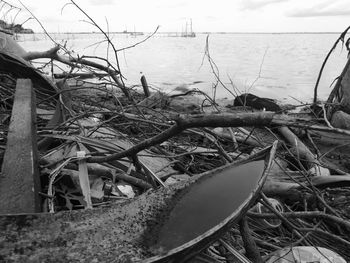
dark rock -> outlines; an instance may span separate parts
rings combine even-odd
[[[278,111],[282,111],[282,110],[272,99],[266,98],[261,98],[255,95],[248,93],[246,93],[236,97],[234,101],[234,106],[247,106],[260,110],[273,111],[277,112]]]

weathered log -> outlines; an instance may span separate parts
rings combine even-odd
[[[15,97],[9,129],[5,154],[3,162],[2,171],[0,179],[0,214],[9,213],[32,213],[41,211],[40,199],[38,193],[40,190],[40,181],[37,163],[36,126],[36,117],[35,96],[33,90],[31,81],[27,79],[20,79],[17,81]]]
[[[296,155],[302,159],[304,159],[309,163],[310,167],[315,165],[319,165],[320,164],[316,157],[302,141],[287,127],[283,126],[278,128],[278,130],[292,147],[296,152]]]

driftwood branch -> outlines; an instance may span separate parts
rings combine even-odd
[[[317,97],[318,87],[323,71],[324,68],[331,54],[335,49],[339,42],[342,41],[344,44],[344,39],[346,35],[350,28],[349,26],[340,36],[336,41],[327,55],[323,62],[315,84],[314,91],[314,98],[313,103],[316,104],[317,102]]]
[[[175,124],[163,132],[143,141],[124,151],[101,157],[90,157],[87,161],[99,163],[119,159],[128,156],[132,156],[147,148],[161,143],[179,134],[186,129],[206,127],[237,127],[252,126],[256,127],[273,126],[293,126],[325,131],[330,132],[337,132],[339,131],[350,135],[350,132],[342,129],[332,129],[328,127],[306,124],[304,119],[304,123],[299,119],[285,115],[277,114],[273,112],[243,112],[245,113],[225,114],[220,114],[180,116],[174,117],[175,121]]]
[[[291,212],[281,213],[282,216],[286,218],[297,218],[308,219],[315,220],[313,219],[325,220],[332,224],[336,224],[340,226],[342,226],[350,230],[350,222],[337,216],[327,214],[323,212],[316,211],[300,212],[293,212],[295,211]],[[276,214],[271,213],[267,213],[259,214],[261,213],[248,212],[247,214],[249,217],[267,219],[278,218]]]
[[[247,113],[208,115],[189,116],[186,118],[185,116],[179,117],[175,120],[176,123],[171,127],[163,132],[151,138],[147,139],[136,145],[122,152],[103,157],[90,157],[87,161],[99,163],[122,158],[128,156],[132,156],[147,148],[161,143],[179,134],[186,129],[197,127],[229,127],[252,126],[269,126],[273,120],[275,113],[269,112],[259,112],[257,113]]]
[[[239,225],[240,231],[244,245],[246,252],[247,257],[253,262],[256,263],[262,263],[264,262],[261,256],[254,240],[250,232],[250,231],[247,220],[244,216],[239,222]]]
[[[46,51],[40,52],[41,51],[32,52],[28,52],[21,57],[28,61],[44,58],[52,59],[68,65],[74,68],[78,64],[87,66],[92,67],[105,72],[108,73],[118,86],[130,100],[131,96],[129,92],[125,86],[121,81],[118,75],[120,75],[120,72],[111,66],[107,60],[108,66],[105,66],[90,60],[86,59],[83,57],[74,57],[70,55],[68,56],[57,54],[61,47],[56,46]]]
[[[23,59],[27,60],[27,61],[44,58],[53,59],[68,65],[72,65],[75,63],[93,67],[100,70],[104,71],[110,74],[110,75],[114,75],[121,74],[117,71],[111,68],[112,67],[107,67],[95,62],[88,60],[87,60],[82,57],[65,56],[63,55],[57,54],[60,49],[59,45],[54,47],[46,51],[41,52],[39,51],[32,52],[28,52],[23,56]]]

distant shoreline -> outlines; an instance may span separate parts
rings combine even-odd
[[[196,34],[224,34],[231,35],[229,34],[236,35],[240,34],[249,35],[255,35],[260,34],[264,35],[283,34],[340,34],[343,32],[196,32]],[[103,34],[100,32],[47,32],[50,34]],[[163,34],[174,34],[178,33],[179,34],[181,32],[157,32],[156,34],[162,35]],[[127,35],[130,33],[120,32],[108,32],[111,34],[119,34],[123,35],[123,34]],[[150,34],[154,32],[138,32],[141,33]],[[43,32],[37,32],[34,34],[46,34]]]

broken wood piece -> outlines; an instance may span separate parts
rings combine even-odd
[[[79,171],[79,183],[82,190],[82,193],[84,197],[84,201],[87,203],[83,206],[87,209],[92,209],[91,193],[90,184],[88,173],[88,170],[86,160],[84,159],[86,155],[86,152],[81,149],[84,148],[80,145],[80,151],[77,152]]]
[[[141,166],[147,174],[149,174],[152,178],[154,180],[159,183],[162,187],[167,187],[161,179],[146,165],[142,162],[140,160],[140,164]]]
[[[148,97],[150,96],[150,93],[146,78],[144,77],[146,76],[142,75],[141,80],[142,85],[145,96]]]
[[[281,200],[285,202],[291,202],[302,201],[303,199],[305,194],[301,191],[301,188],[299,184],[290,182],[279,182],[275,180],[268,178],[265,183],[263,187],[262,192],[266,195],[270,197],[276,197]]]
[[[40,190],[40,182],[37,159],[36,118],[35,96],[33,91],[31,79],[18,79],[17,82],[14,102],[7,140],[7,144],[2,167],[2,171],[0,179],[0,214],[16,213],[33,213],[41,211],[40,199],[38,193]]]

